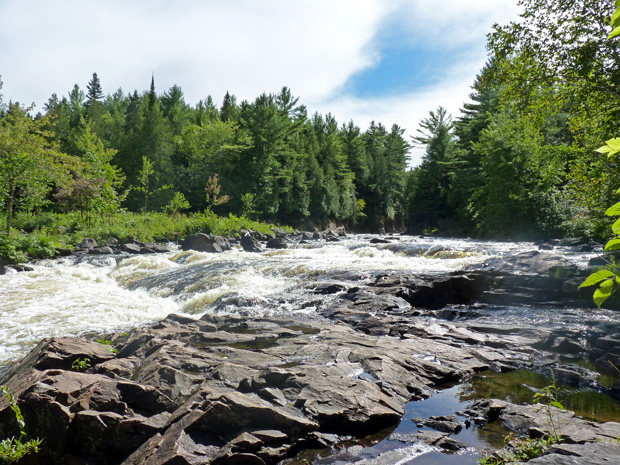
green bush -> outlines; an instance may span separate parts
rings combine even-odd
[[[33,233],[17,238],[19,249],[27,254],[30,258],[39,259],[52,258],[56,253],[56,249],[63,245],[56,241],[54,237],[49,236],[42,232],[33,232]]]
[[[28,257],[26,253],[22,250],[21,250],[15,237],[11,236],[0,235],[0,256],[8,259],[13,262],[17,263],[27,261]]]
[[[29,233],[35,231],[53,227],[58,220],[55,214],[50,212],[45,212],[38,215],[23,213],[16,215],[13,224],[13,228]]]

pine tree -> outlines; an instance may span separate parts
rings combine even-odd
[[[239,117],[239,113],[240,109],[236,102],[236,96],[232,95],[227,91],[224,97],[222,105],[220,109],[220,116],[221,120],[226,122],[231,121],[238,121]]]
[[[88,120],[92,121],[93,125],[93,130],[97,135],[102,136],[104,132],[102,118],[103,112],[104,110],[102,101],[104,97],[100,81],[96,73],[93,73],[92,78],[87,85],[86,102],[85,101],[86,116]]]
[[[191,116],[189,106],[185,103],[183,93],[180,87],[174,84],[161,98],[161,107],[163,112],[163,116],[168,120],[167,124],[171,129],[173,134],[177,136],[181,134],[184,128],[190,121]]]
[[[76,83],[73,88],[69,94],[69,99],[70,123],[72,128],[79,126],[81,119],[84,114],[84,106],[83,106],[85,97],[84,93]]]
[[[416,232],[420,232],[425,229],[442,226],[446,220],[455,217],[448,203],[449,185],[450,179],[447,164],[449,157],[449,151],[454,143],[452,133],[452,124],[451,117],[442,106],[436,111],[429,112],[429,117],[422,120],[418,131],[419,135],[412,137],[413,142],[425,146],[426,151],[421,164],[414,171],[415,185],[409,201],[410,214],[408,226]]]
[[[215,105],[211,96],[209,95],[206,99],[199,101],[195,109],[195,124],[202,126],[210,122],[214,122],[220,118],[218,109]]]
[[[93,104],[95,102],[100,102],[103,100],[104,96],[99,78],[98,79],[97,73],[93,73],[92,78],[87,85],[87,91],[88,91],[86,95],[87,101],[86,105],[88,106]]]
[[[150,89],[146,96],[144,115],[140,132],[140,156],[149,158],[153,162],[154,173],[151,181],[154,191],[158,193],[153,196],[151,204],[153,208],[163,207],[169,202],[168,192],[163,189],[166,185],[172,184],[174,180],[174,172],[172,168],[171,157],[174,149],[171,131],[166,124],[155,89],[154,77],[152,77]]]

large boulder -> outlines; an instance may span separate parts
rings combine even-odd
[[[266,248],[277,249],[285,249],[288,247],[286,239],[283,237],[278,237],[276,238],[272,238],[267,241]]]
[[[213,235],[209,235],[202,233],[198,233],[189,236],[184,240],[181,243],[183,250],[193,250],[201,252],[216,253],[220,253],[231,249],[231,245],[227,239],[221,236]]]
[[[257,253],[263,250],[258,240],[250,234],[246,233],[242,238],[240,242],[241,247],[247,252],[253,252]]]

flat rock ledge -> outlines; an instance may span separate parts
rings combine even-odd
[[[549,407],[557,424],[561,442],[548,448],[543,455],[527,462],[528,465],[608,465],[620,463],[620,423],[614,422],[596,423],[584,420],[575,416],[572,412]],[[490,399],[480,401],[471,406],[465,413],[474,421],[479,423],[494,422],[501,422],[516,433],[534,438],[540,437],[545,434],[550,432],[550,427],[545,410],[538,405],[517,405],[500,400]],[[512,462],[513,465],[517,465],[526,462]]]
[[[429,397],[435,388],[460,382],[491,366],[489,361],[503,358],[502,352],[492,348],[458,348],[442,342],[414,337],[404,339],[363,334],[344,324],[305,322],[275,318],[254,320],[209,316],[197,320],[173,314],[154,326],[111,336],[112,346],[78,338],[55,338],[43,340],[32,352],[7,372],[0,382],[17,396],[31,436],[44,438],[41,453],[24,458],[22,463],[71,464],[274,464],[305,449],[328,448],[341,436],[364,436],[400,422],[407,402]],[[11,437],[19,432],[5,398],[0,399],[0,437]],[[90,367],[84,372],[73,371],[74,362],[87,360]]]

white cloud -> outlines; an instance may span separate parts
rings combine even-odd
[[[464,46],[484,44],[484,38],[494,23],[503,24],[515,19],[520,10],[516,1],[508,0],[436,0],[432,1],[424,0],[393,0],[393,5],[396,11],[392,18],[395,26],[399,26],[404,30],[408,31],[408,37],[412,44],[423,43],[443,50],[460,48]]]
[[[336,2],[327,0],[295,1],[282,0],[186,1],[172,4],[164,1],[145,1],[124,2],[119,0],[98,2],[68,1],[35,1],[4,0],[0,5],[0,17],[11,18],[0,31],[0,71],[3,77],[5,98],[22,101],[36,100],[40,106],[53,93],[66,94],[76,82],[84,88],[93,72],[97,72],[107,93],[121,86],[127,91],[147,89],[153,71],[158,89],[162,91],[177,83],[183,88],[188,101],[193,103],[211,93],[217,102],[228,89],[241,98],[252,99],[262,92],[275,92],[286,84],[298,95],[314,98],[334,92],[354,73],[373,63],[373,56],[369,47],[381,21],[391,9],[379,0],[349,0]],[[30,21],[28,35],[23,34],[23,21]]]
[[[330,112],[342,123],[352,119],[364,130],[371,121],[382,122],[388,129],[394,123],[406,129],[407,141],[415,134],[422,119],[428,117],[429,112],[442,106],[456,119],[460,114],[460,110],[467,101],[476,75],[482,68],[487,58],[486,49],[486,34],[490,32],[494,23],[505,24],[517,18],[519,11],[517,3],[509,0],[436,0],[432,2],[421,0],[394,0],[391,4],[393,11],[384,21],[392,27],[399,29],[398,36],[409,40],[408,46],[449,50],[460,49],[453,56],[452,66],[442,71],[442,78],[433,84],[401,95],[362,99],[349,96],[339,96],[320,102],[313,102],[310,106],[321,112]],[[419,165],[425,148],[415,147],[410,151],[411,166]]]
[[[218,104],[227,90],[241,99],[253,99],[263,92],[277,92],[283,86],[288,86],[312,112],[333,113],[341,123],[352,119],[364,130],[372,119],[390,127],[394,122],[414,134],[420,120],[441,104],[455,116],[468,95],[476,73],[485,62],[485,36],[494,22],[505,23],[517,16],[516,0],[291,0],[181,0],[174,3],[166,0],[104,0],[97,2],[78,0],[0,0],[0,18],[4,19],[0,34],[0,71],[5,101],[36,102],[40,109],[52,93],[66,96],[76,82],[84,89],[93,72],[97,72],[106,94],[122,87],[126,92],[147,90],[154,72],[158,93],[175,84],[180,85],[188,102],[193,104],[210,94]],[[381,49],[393,29],[407,45],[458,51],[451,68],[444,71],[440,82],[404,95],[361,99],[344,95],[347,81],[355,74],[379,62]],[[413,157],[419,159],[422,151],[416,150]]]
[[[353,119],[358,126],[363,130],[367,128],[371,121],[380,122],[389,129],[394,124],[398,124],[401,128],[405,128],[407,141],[411,143],[410,136],[415,135],[420,121],[428,116],[429,112],[443,106],[455,118],[459,115],[460,109],[471,91],[471,85],[480,66],[473,64],[469,66],[457,67],[440,82],[407,94],[381,98],[361,99],[349,96],[338,97],[324,102],[314,102],[309,106],[322,113],[331,112],[341,124]],[[419,164],[424,153],[424,148],[414,147],[411,152],[411,166]]]

